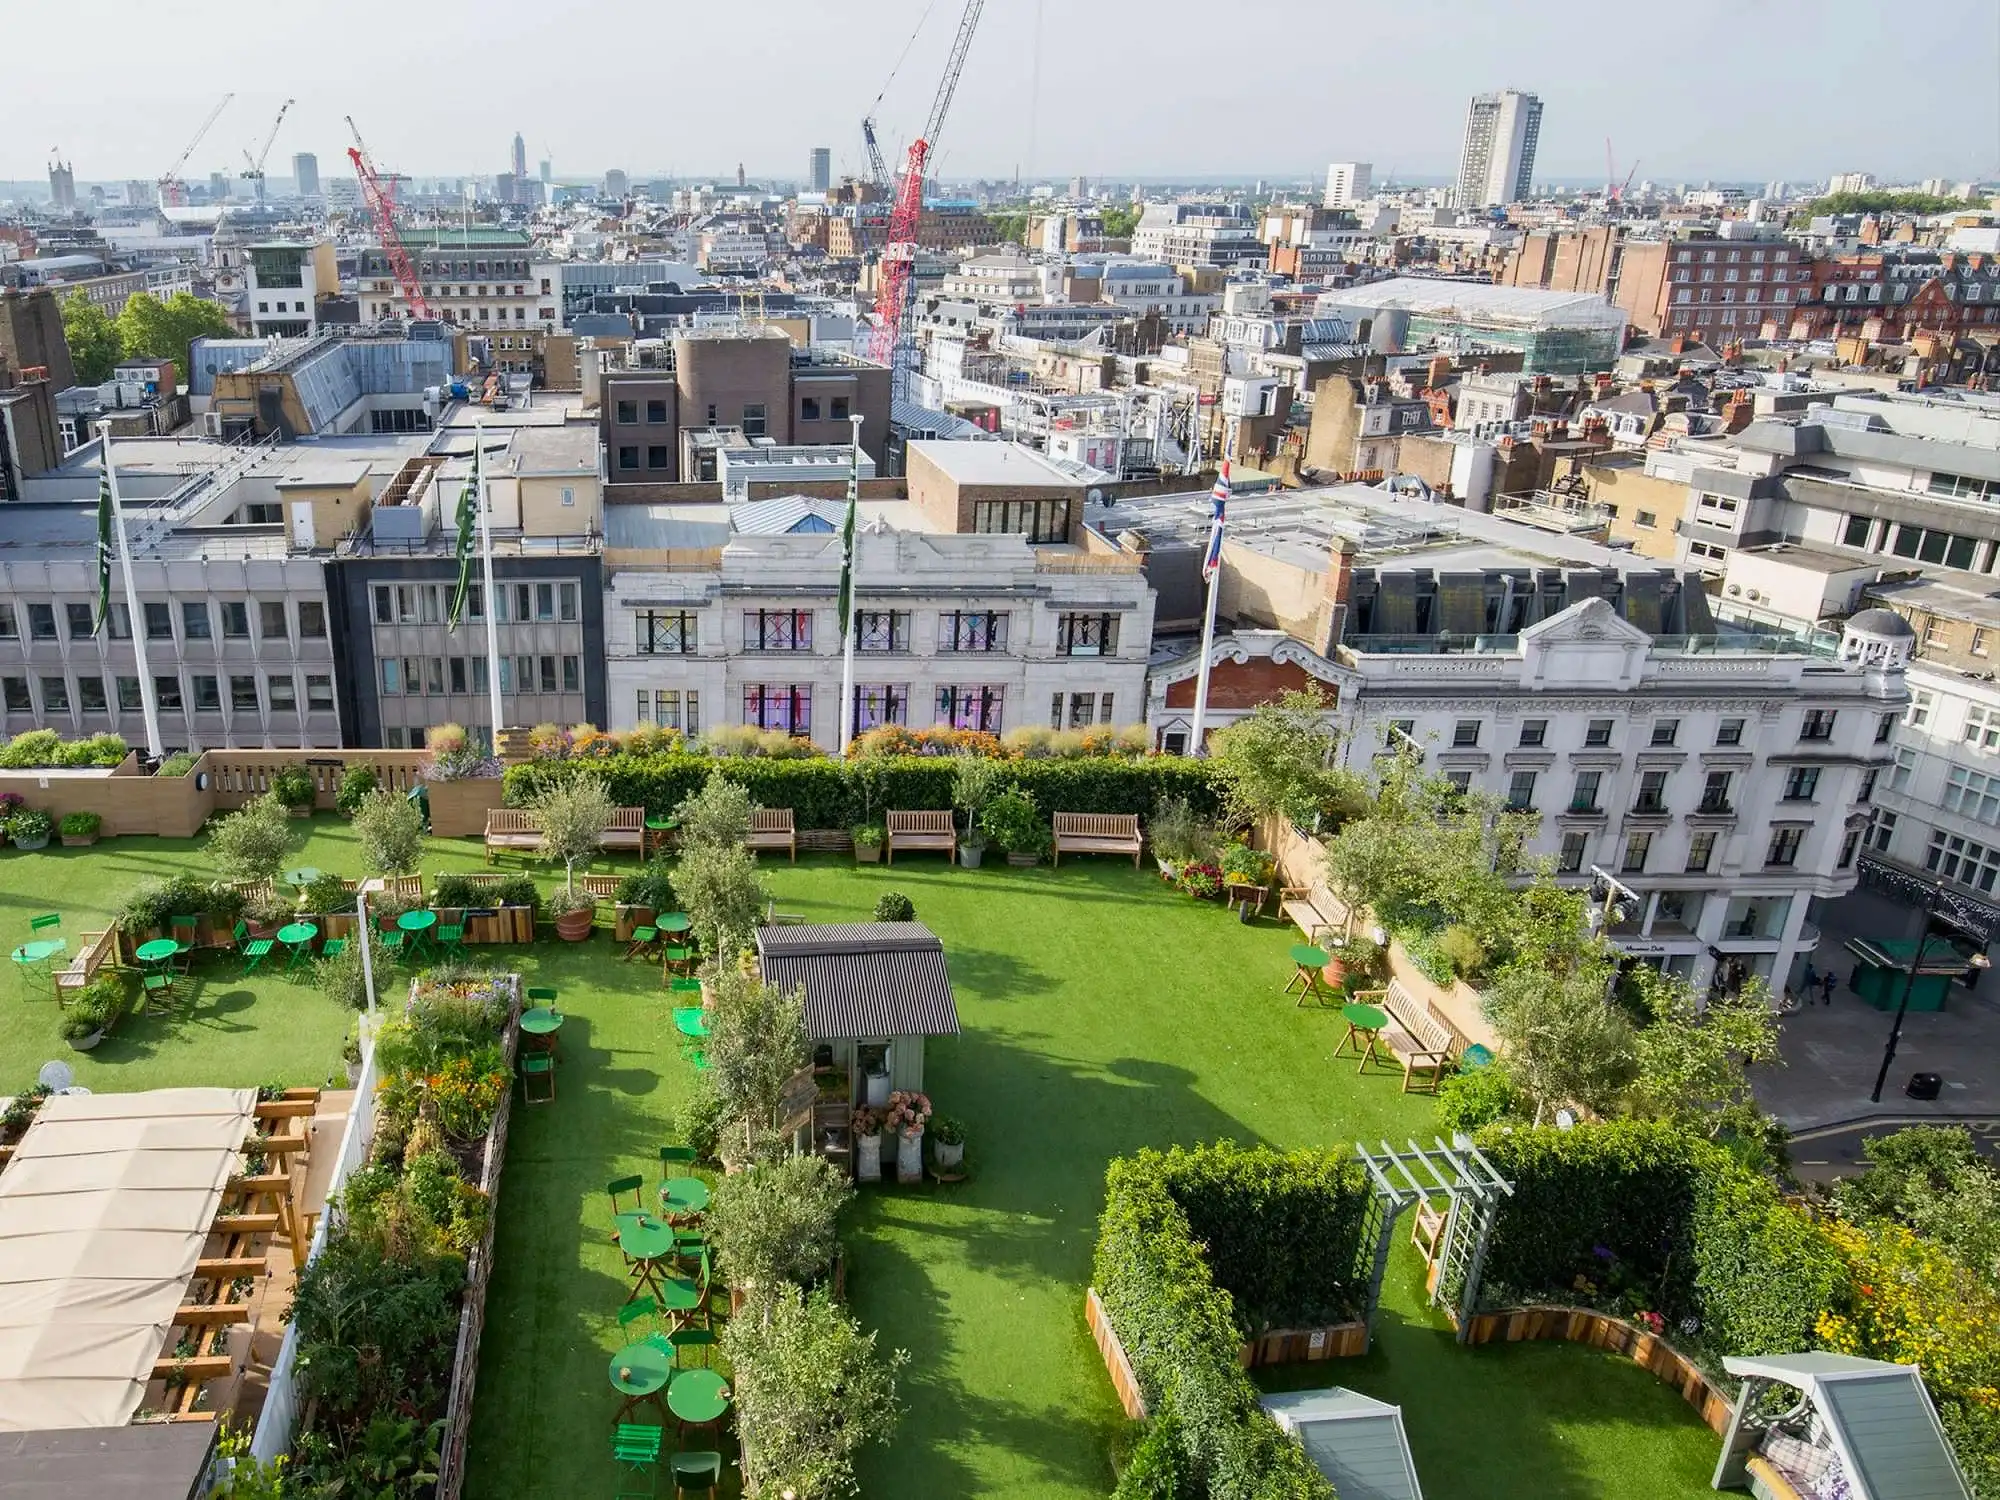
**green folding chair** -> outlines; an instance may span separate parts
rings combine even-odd
[[[555,1098],[555,1064],[552,1054],[536,1052],[523,1054],[520,1059],[524,1103],[553,1102]],[[532,1081],[537,1078],[544,1079],[546,1092],[538,1097],[534,1090]]]
[[[637,1341],[652,1343],[656,1347],[661,1347],[663,1321],[660,1316],[661,1310],[656,1298],[648,1294],[637,1296],[620,1308],[617,1318],[621,1336],[625,1336],[632,1325],[649,1318],[654,1320],[653,1327],[642,1330]],[[671,1345],[665,1345],[665,1352],[671,1352]]]
[[[344,937],[331,937],[323,940],[319,956],[323,959],[330,959],[337,958],[345,949],[349,940]]]
[[[718,1346],[718,1336],[709,1327],[682,1327],[671,1335],[677,1368],[684,1369],[709,1366],[712,1358],[711,1351]]]
[[[464,938],[463,922],[450,924],[441,923],[432,931],[435,941],[440,951],[449,950],[455,953],[462,950]]]
[[[175,995],[175,976],[169,972],[162,971],[144,975],[142,982],[143,992],[148,1001],[156,996],[171,1000]]]
[[[695,957],[695,950],[691,947],[683,945],[670,945],[664,949],[664,964],[667,969],[681,976],[686,976],[692,968]]]
[[[406,942],[407,934],[391,919],[384,918],[377,921],[376,942],[377,946],[389,959],[402,954],[406,951]]]
[[[636,1174],[609,1181],[605,1188],[610,1199],[613,1222],[610,1238],[615,1242],[618,1238],[618,1220],[628,1214],[637,1214],[646,1211],[643,1197],[644,1177]],[[632,1208],[626,1209],[620,1203],[621,1196],[627,1192],[633,1193],[634,1201]]]
[[[529,1008],[554,1008],[559,997],[556,988],[544,986],[530,986],[525,993]]]
[[[198,920],[195,916],[171,916],[169,926],[169,935],[180,945],[179,950],[169,962],[170,970],[184,975],[190,971],[197,944]]]
[[[656,927],[648,925],[634,927],[624,958],[628,962],[635,957],[649,956],[658,943],[659,933]]]
[[[238,953],[245,960],[244,977],[250,976],[273,951],[275,945],[273,939],[251,939],[247,922],[239,919],[234,927],[232,936]]]
[[[46,932],[59,929],[61,924],[61,915],[52,913],[32,917],[29,922],[31,937]]]
[[[672,1472],[675,1500],[683,1500],[689,1495],[705,1496],[714,1494],[719,1484],[722,1461],[721,1453],[706,1450],[700,1451],[677,1452],[672,1457]]]
[[[655,1425],[619,1423],[612,1437],[613,1460],[620,1466],[619,1487],[613,1500],[650,1500],[657,1495],[658,1463],[662,1451],[663,1429]],[[645,1488],[638,1487],[642,1480]]]

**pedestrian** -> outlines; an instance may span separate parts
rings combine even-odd
[[[1818,987],[1820,978],[1814,965],[1809,958],[1805,963],[1802,982],[1804,990],[1809,992]]]
[[[1836,976],[1832,971],[1828,971],[1823,977],[1821,985],[1823,1004],[1830,1007],[1836,987]]]

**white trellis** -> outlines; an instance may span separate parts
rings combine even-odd
[[[1442,1197],[1446,1201],[1435,1245],[1438,1270],[1431,1284],[1431,1302],[1436,1306],[1455,1285],[1458,1293],[1458,1339],[1465,1342],[1477,1301],[1485,1256],[1499,1200],[1514,1191],[1467,1135],[1458,1133],[1449,1144],[1436,1136],[1428,1149],[1411,1138],[1400,1151],[1383,1139],[1375,1151],[1357,1142],[1357,1155],[1370,1174],[1375,1189],[1369,1224],[1374,1232],[1374,1255],[1365,1313],[1371,1339],[1395,1224],[1406,1209],[1422,1204],[1433,1214],[1440,1212],[1432,1200]]]

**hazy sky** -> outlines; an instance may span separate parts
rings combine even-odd
[[[1537,177],[1601,176],[1608,134],[1619,166],[1659,180],[1809,178],[1855,169],[1895,179],[2000,175],[2000,5],[1993,0],[1674,0],[1559,0],[989,0],[943,140],[943,176],[1317,175],[1331,159],[1372,160],[1378,175],[1451,173],[1469,94],[1508,86],[1539,93],[1545,103]],[[247,6],[242,0],[104,0],[83,9],[0,0],[0,46],[15,57],[0,99],[0,178],[41,178],[50,147],[60,147],[84,180],[158,177],[222,92],[238,94],[187,167],[191,181],[240,166],[287,96],[297,99],[272,152],[272,176],[288,175],[293,151],[315,151],[323,175],[342,170],[351,112],[381,166],[421,175],[502,172],[514,130],[525,134],[531,166],[547,153],[558,175],[652,174],[802,176],[811,145],[832,147],[836,174],[863,164],[858,124],[925,11],[930,12],[880,111],[884,144],[893,150],[923,122],[963,0],[568,0],[499,0],[440,6],[393,0]]]

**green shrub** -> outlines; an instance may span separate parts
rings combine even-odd
[[[756,804],[744,786],[714,774],[700,789],[683,800],[674,810],[682,846],[685,850],[703,844],[727,846],[741,845],[748,839]]]
[[[117,917],[128,934],[166,930],[173,916],[208,916],[212,925],[228,929],[244,911],[244,897],[226,885],[205,881],[186,873],[163,880],[145,883],[130,894]]]
[[[310,914],[321,915],[354,911],[357,897],[347,889],[345,881],[337,874],[323,873],[306,885],[303,891],[303,905]]]
[[[914,904],[905,893],[890,890],[879,897],[874,910],[874,921],[879,922],[913,922],[915,918]]]
[[[1162,1416],[1147,1422],[1121,1473],[1112,1500],[1180,1500],[1189,1493],[1189,1482],[1181,1461],[1181,1437],[1178,1423],[1170,1416]]]
[[[414,873],[423,855],[424,821],[421,810],[404,795],[377,787],[362,794],[351,813],[355,835],[362,848],[365,867],[375,875],[402,875]]]
[[[345,816],[352,818],[365,797],[381,785],[374,767],[364,763],[348,765],[343,775],[336,796],[336,807]]]
[[[649,908],[657,914],[677,910],[672,863],[665,854],[655,855],[640,872],[624,878],[618,887],[614,898],[617,903]]]
[[[282,870],[291,850],[293,832],[284,801],[272,792],[217,820],[212,830],[205,850],[222,874],[230,880],[252,882],[273,880]]]
[[[66,1040],[76,1040],[111,1028],[124,1011],[126,1002],[126,986],[121,976],[105,975],[92,981],[67,1006],[60,1032]]]
[[[155,774],[164,777],[181,777],[187,775],[193,768],[199,756],[200,751],[180,751],[166,757],[160,763]]]
[[[1447,1132],[1471,1133],[1502,1119],[1522,1114],[1522,1097],[1501,1064],[1494,1062],[1482,1068],[1454,1073],[1446,1078],[1438,1087],[1438,1123]]]
[[[1194,1153],[1147,1151],[1111,1162],[1094,1261],[1093,1281],[1153,1413],[1176,1438],[1172,1465],[1180,1495],[1251,1500],[1334,1500],[1332,1487],[1296,1442],[1265,1415],[1237,1356],[1241,1336],[1232,1296],[1216,1281],[1187,1213],[1169,1187],[1173,1161]],[[1228,1158],[1278,1155],[1214,1146],[1215,1171],[1228,1175]],[[1157,1481],[1152,1489],[1120,1488],[1120,1496],[1158,1495]],[[1155,1471],[1168,1466],[1165,1455],[1154,1453],[1148,1463]],[[1230,1238],[1255,1238],[1237,1224]],[[1254,1176],[1270,1170],[1259,1163],[1249,1168]]]
[[[0,766],[9,769],[21,769],[59,766],[63,745],[60,735],[52,729],[29,730],[14,737],[0,752]]]
[[[987,803],[980,819],[980,827],[987,837],[1009,853],[1040,853],[1048,841],[1048,831],[1044,828],[1042,817],[1032,797],[1018,788],[1011,788]]]
[[[270,792],[287,808],[293,810],[310,809],[316,801],[316,789],[311,772],[303,765],[289,765],[279,769],[271,778]]]
[[[54,816],[45,809],[28,807],[17,810],[7,822],[5,831],[16,840],[26,842],[49,839],[54,833],[57,824]]]
[[[1453,973],[1470,979],[1482,972],[1486,961],[1486,949],[1470,928],[1453,923],[1435,937],[1435,951],[1449,964]]]
[[[539,909],[540,899],[538,888],[532,876],[525,874],[510,875],[497,882],[487,882],[462,874],[443,874],[436,878],[431,903],[440,908],[495,908],[505,906],[527,906]],[[379,904],[371,900],[371,912]]]
[[[62,836],[71,838],[95,836],[101,831],[103,820],[100,814],[86,811],[78,811],[66,815],[60,820],[59,829]]]

